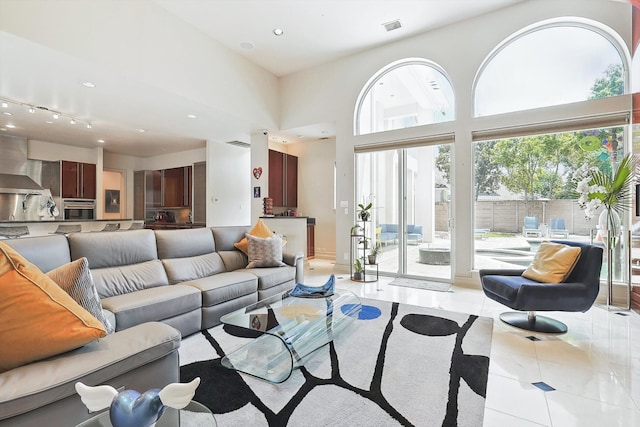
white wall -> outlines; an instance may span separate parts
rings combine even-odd
[[[502,10],[345,58],[317,67],[281,78],[282,129],[293,128],[321,122],[336,122],[336,160],[338,171],[338,200],[350,200],[349,214],[338,212],[336,216],[336,239],[337,263],[346,263],[339,254],[348,253],[348,237],[350,225],[353,221],[354,179],[353,151],[356,145],[424,137],[454,131],[456,140],[453,173],[454,193],[452,194],[454,235],[453,250],[455,256],[453,262],[454,279],[458,282],[470,281],[472,277],[473,242],[472,187],[472,158],[471,129],[513,124],[513,120],[538,120],[548,115],[560,118],[573,114],[598,113],[607,109],[594,110],[593,104],[565,106],[557,110],[530,113],[504,118],[472,119],[472,91],[474,79],[483,61],[500,42],[521,29],[537,22],[552,18],[578,16],[599,21],[612,28],[621,36],[629,50],[631,35],[631,13],[629,4],[604,0],[595,1],[571,0],[530,0]],[[354,109],[358,95],[369,78],[386,65],[402,58],[427,58],[441,66],[450,77],[456,96],[456,122],[407,129],[357,137],[353,136]]]
[[[334,259],[336,255],[335,237],[336,233],[336,213],[333,206],[333,199],[334,165],[336,157],[336,141],[333,139],[303,142],[287,145],[288,153],[298,157],[298,215],[316,218],[315,235],[315,243],[316,257]]]
[[[249,225],[251,221],[251,149],[240,147],[225,143],[213,142],[207,142],[206,150],[207,168],[207,226],[218,226]]]

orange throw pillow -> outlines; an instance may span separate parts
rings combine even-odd
[[[9,246],[0,241],[0,319],[0,372],[38,360],[59,354],[82,346],[98,338],[107,336],[103,324],[77,303],[51,279]]]
[[[256,224],[248,234],[249,234],[255,237],[264,238],[268,238],[273,236],[273,233],[260,218]],[[247,255],[248,255],[248,240],[245,236],[242,240],[233,245]]]

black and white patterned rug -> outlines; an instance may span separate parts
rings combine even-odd
[[[290,378],[280,384],[274,384],[225,368],[221,364],[222,357],[248,342],[251,338],[234,336],[219,326],[185,338],[180,347],[181,381],[186,382],[198,376],[202,379],[194,399],[211,409],[219,426],[385,426],[482,426],[484,410],[493,320],[472,315],[362,298],[363,309],[358,318],[331,343],[318,350],[303,367],[294,371]]]

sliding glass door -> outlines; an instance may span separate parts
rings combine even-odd
[[[445,281],[451,281],[451,239],[449,224],[451,184],[449,180],[450,163],[450,145],[444,144],[365,152],[356,154],[356,169],[357,203],[365,205],[372,202],[372,211],[370,239],[372,246],[379,245],[381,249],[377,262],[380,274],[417,277]]]

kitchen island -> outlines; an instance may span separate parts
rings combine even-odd
[[[286,251],[291,252],[303,252],[305,259],[314,258],[314,247],[313,249],[314,235],[313,231],[315,224],[315,218],[303,216],[262,216],[261,218],[268,228],[275,233],[283,236],[283,239],[287,241],[286,246]]]
[[[125,230],[131,228],[144,228],[144,221],[140,220],[124,219],[106,219],[104,220],[80,220],[76,221],[64,220],[42,221],[0,221],[0,239],[16,238],[34,236],[39,236],[58,233],[65,233],[65,230],[72,230],[69,232],[95,232],[111,230]]]

